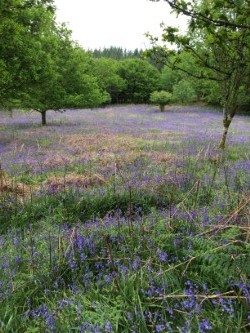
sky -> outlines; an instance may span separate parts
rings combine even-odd
[[[148,32],[155,36],[160,36],[161,32],[160,23],[163,22],[167,25],[173,25],[181,28],[185,26],[185,17],[180,16],[176,19],[176,14],[170,14],[170,9],[166,2],[162,0],[158,2],[152,2],[148,0],[53,0],[57,9],[56,19],[58,23],[65,22],[68,28],[72,30],[72,38],[80,44],[85,49],[96,49],[113,46],[125,48],[128,50],[140,49],[144,49],[150,46],[149,40],[143,35]]]

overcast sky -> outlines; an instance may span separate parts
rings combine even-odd
[[[177,19],[175,14],[170,14],[169,6],[163,0],[159,2],[152,2],[148,0],[54,0],[57,10],[57,22],[66,22],[68,27],[72,30],[72,36],[85,50],[113,46],[121,47],[130,50],[137,48],[145,48],[149,46],[149,41],[144,35],[146,31],[159,36],[161,31],[160,23],[165,21],[166,25],[184,26],[185,19],[180,15]]]

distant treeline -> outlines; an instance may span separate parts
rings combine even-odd
[[[124,49],[121,47],[112,46],[107,48],[102,48],[91,50],[88,51],[96,58],[99,58],[104,57],[118,60],[132,58],[141,58],[143,53],[143,50],[141,49],[135,48],[137,49],[131,50]]]

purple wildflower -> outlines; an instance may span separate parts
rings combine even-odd
[[[163,251],[162,252],[159,248],[157,251],[158,259],[161,263],[164,263],[168,261],[168,256],[167,252]]]
[[[105,325],[105,329],[104,327],[105,332],[112,332],[112,326],[110,322],[107,322]]]
[[[204,318],[201,322],[200,321],[198,325],[199,331],[201,333],[208,333],[212,328],[211,324],[206,320]]]

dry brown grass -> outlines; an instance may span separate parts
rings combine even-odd
[[[94,174],[90,176],[79,175],[71,174],[66,174],[68,175],[58,177],[54,176],[49,178],[46,182],[46,185],[48,185],[52,187],[59,188],[63,186],[71,186],[73,185],[79,187],[88,187],[96,185],[104,184],[106,182],[103,176],[98,174]]]
[[[137,145],[136,138],[131,136],[127,136],[123,135],[123,136],[112,134],[98,134],[92,135],[83,135],[81,136],[77,135],[73,135],[69,137],[65,140],[65,144],[70,147],[74,148],[75,153],[84,153],[93,151],[98,152],[111,152],[123,150],[126,150],[130,151],[136,149]]]
[[[58,167],[70,164],[72,161],[72,159],[67,156],[63,154],[57,154],[52,157],[49,157],[44,160],[43,165],[46,167]]]
[[[177,160],[177,156],[173,154],[169,153],[161,152],[151,152],[147,154],[154,162],[159,163],[173,163]]]
[[[1,177],[3,178],[0,178],[0,193],[3,194],[14,194],[22,197],[26,197],[30,195],[31,193],[31,188],[23,183],[19,182],[15,182],[14,180],[6,179],[5,177]]]
[[[115,164],[118,168],[125,163],[130,163],[139,158],[148,158],[157,163],[165,163],[163,162],[171,163],[176,161],[177,157],[173,154],[162,152],[144,152],[140,150],[138,144],[142,139],[127,135],[128,136],[123,136],[112,134],[99,134],[95,135],[87,135],[85,136],[73,135],[67,138],[65,142],[66,145],[73,148],[75,154],[81,154],[82,157],[88,160],[94,160],[99,163],[100,166],[104,167],[111,164]]]
[[[106,152],[102,154],[99,156],[98,161],[100,167],[105,167],[110,166],[121,167],[125,164],[129,164],[136,160],[136,159],[145,157],[147,155],[138,151],[127,151],[129,152],[110,153]]]
[[[30,187],[29,187],[23,183],[19,182],[17,182],[14,180],[8,178],[5,174],[1,167],[1,163],[0,166],[0,194],[14,194],[18,196],[24,197],[30,195],[31,191]]]

